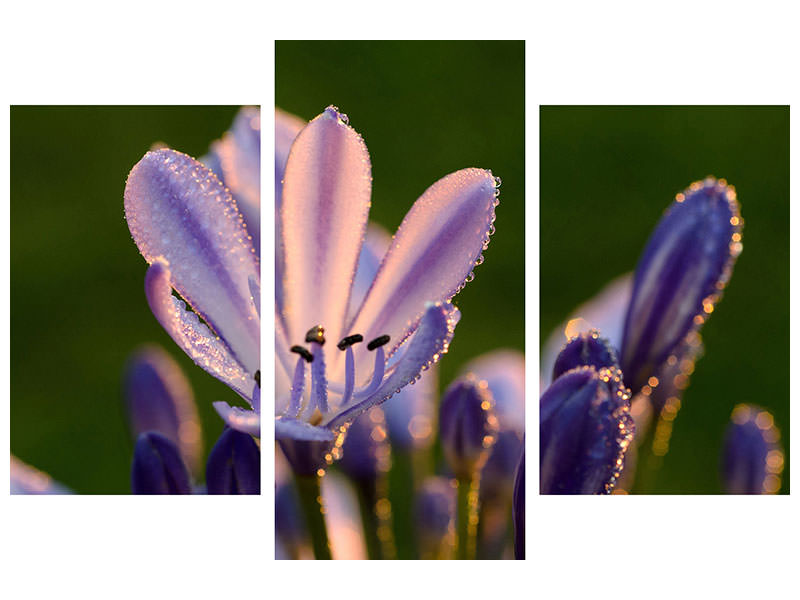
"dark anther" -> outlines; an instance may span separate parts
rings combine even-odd
[[[308,343],[316,343],[322,346],[325,342],[324,333],[324,329],[321,325],[317,325],[308,330],[306,334],[305,341]]]
[[[259,388],[260,388],[260,370],[257,370],[254,376],[254,378]]]
[[[390,335],[383,335],[374,339],[368,343],[367,348],[370,352],[371,351],[379,347],[384,345],[390,341]]]
[[[290,348],[291,352],[299,354],[301,356],[309,363],[313,362],[313,355],[305,348],[299,345],[295,345]]]
[[[360,334],[353,334],[342,339],[337,345],[338,348],[343,351],[348,347],[352,345],[363,341],[363,336]]]

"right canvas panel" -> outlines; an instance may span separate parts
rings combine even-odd
[[[540,494],[786,494],[789,489],[789,106],[544,106],[540,108]]]

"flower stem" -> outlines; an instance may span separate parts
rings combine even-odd
[[[658,418],[656,418],[648,430],[644,438],[637,448],[637,461],[634,483],[630,491],[635,494],[650,494],[654,493],[655,482],[663,460],[663,456],[658,456],[654,453],[653,448],[655,437],[655,432],[658,422]]]
[[[305,476],[297,475],[296,480],[302,509],[308,530],[311,536],[315,559],[331,559],[330,548],[324,516],[321,492],[321,476]]]
[[[412,510],[414,502],[414,492],[416,488],[414,483],[412,451],[398,450],[392,454],[392,467],[388,473],[389,481],[389,499],[391,503],[393,514],[393,526],[397,555],[399,559],[418,559]]]
[[[478,521],[478,495],[480,478],[477,472],[472,477],[458,480],[457,527],[457,559],[462,560],[474,559],[476,547],[476,537]]]
[[[386,484],[380,481],[357,481],[356,486],[368,555],[368,559],[393,559],[395,554],[391,526],[391,511],[389,501],[386,497],[385,490]]]

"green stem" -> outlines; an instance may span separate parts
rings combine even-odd
[[[376,513],[376,506],[377,496],[374,483],[369,481],[356,481],[356,486],[365,540],[369,559],[382,559],[386,558],[383,554],[381,541],[378,535],[378,528],[381,524]]]
[[[658,418],[655,418],[641,442],[636,448],[637,452],[636,469],[634,483],[630,491],[634,494],[650,494],[654,493],[655,482],[663,460],[663,456],[656,456],[653,451],[653,444],[655,437],[655,432],[658,425]]]
[[[415,521],[412,513],[414,502],[414,492],[416,488],[414,484],[413,451],[398,450],[392,454],[392,467],[388,473],[389,481],[389,490],[388,495],[391,503],[393,515],[393,531],[398,559],[418,559],[415,535]]]
[[[472,478],[458,479],[457,527],[457,559],[462,560],[474,559],[476,546],[476,536],[478,520],[478,501],[479,477],[476,473]]]
[[[331,554],[324,517],[322,510],[322,500],[320,484],[322,479],[317,476],[299,476],[295,477],[298,488],[301,506],[305,519],[306,525],[311,536],[315,559],[331,559]]]

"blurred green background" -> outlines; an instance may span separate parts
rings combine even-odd
[[[235,397],[231,390],[194,365],[159,326],[146,304],[143,285],[146,266],[128,231],[123,212],[123,193],[127,174],[154,142],[160,141],[196,157],[203,155],[211,142],[229,127],[239,107],[13,107],[11,113],[11,452],[80,493],[130,493],[129,473],[133,447],[123,409],[120,375],[127,357],[140,343],[158,342],[179,362],[193,387],[205,433],[206,454],[222,430],[222,422],[210,406],[213,401]]]
[[[373,180],[371,218],[393,234],[416,199],[439,178],[464,167],[486,167],[502,179],[500,203],[497,209],[496,231],[485,254],[485,263],[475,269],[475,280],[453,299],[463,313],[448,354],[440,363],[440,386],[446,386],[468,359],[499,347],[524,349],[524,42],[407,42],[333,42],[277,41],[276,46],[276,106],[310,121],[332,103],[349,116],[351,126],[363,136],[371,156]]]
[[[540,220],[541,344],[558,324],[579,304],[593,296],[613,277],[633,270],[652,229],[676,193],[709,174],[727,179],[737,190],[745,223],[743,234],[744,247],[723,298],[702,331],[706,354],[698,362],[674,426],[672,440],[656,485],[659,493],[720,493],[719,458],[724,432],[733,406],[743,402],[761,405],[773,412],[787,454],[781,493],[789,492],[789,107],[540,107]]]

